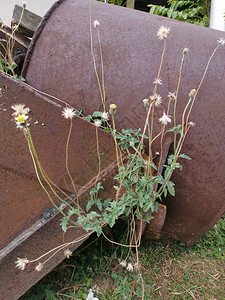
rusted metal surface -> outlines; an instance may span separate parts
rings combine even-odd
[[[143,128],[143,121],[145,117],[142,100],[152,93],[152,83],[157,75],[162,49],[162,41],[157,39],[156,32],[161,25],[171,26],[171,31],[167,43],[167,50],[162,72],[163,85],[158,89],[163,99],[163,104],[155,112],[156,121],[154,126],[155,132],[159,131],[157,119],[161,116],[167,105],[167,91],[175,92],[183,48],[188,47],[189,51],[185,59],[177,109],[177,120],[180,121],[182,112],[187,100],[190,89],[196,88],[201,78],[208,60],[222,34],[221,32],[141,12],[93,1],[92,6],[92,20],[100,20],[99,28],[104,60],[106,96],[107,104],[114,103],[118,106],[116,117],[116,125],[117,129],[126,128]],[[191,121],[196,122],[196,127],[191,129],[184,144],[183,151],[191,157],[193,161],[182,161],[183,172],[176,171],[172,179],[176,185],[176,197],[167,197],[166,202],[168,208],[167,217],[163,231],[167,234],[190,245],[196,241],[217,222],[225,210],[224,194],[225,190],[224,155],[225,145],[224,132],[225,116],[224,118],[225,103],[224,99],[225,89],[223,83],[225,76],[225,55],[224,48],[220,47],[213,59],[191,115]],[[91,49],[89,29],[89,0],[63,0],[57,2],[47,14],[37,30],[28,54],[24,70],[24,75],[29,83],[42,91],[47,92],[68,102],[78,108],[83,106],[85,115],[101,109],[101,103],[91,55]],[[93,47],[96,59],[97,68],[99,72],[101,67],[97,34],[96,30],[92,26],[93,38]],[[155,151],[160,151],[157,142],[153,147]]]
[[[63,254],[59,253],[40,275],[30,269],[26,272],[15,271],[15,258],[27,256],[31,259],[50,250],[63,242],[63,235],[59,223],[62,217],[56,214],[50,201],[39,185],[28,149],[26,140],[22,130],[16,128],[16,125],[12,119],[12,105],[22,103],[31,109],[30,114],[30,129],[37,152],[41,163],[49,177],[62,189],[70,194],[74,192],[65,167],[65,150],[70,121],[63,118],[61,113],[62,107],[53,103],[48,99],[35,92],[24,84],[0,73],[1,100],[0,119],[1,128],[0,143],[0,169],[1,173],[0,182],[1,203],[0,218],[0,268],[1,290],[0,299],[9,300],[17,299],[21,295],[63,259]],[[75,116],[73,120],[73,126],[69,148],[69,168],[74,180],[81,203],[85,203],[88,198],[88,191],[95,184],[97,174],[99,180],[103,180],[103,184],[107,193],[102,197],[108,197],[111,189],[116,165],[114,141],[110,135],[79,117]],[[76,237],[81,237],[85,232],[78,228],[66,234],[65,239],[72,240]],[[98,169],[99,161],[97,153],[96,136],[96,131],[98,132],[99,146],[101,161],[101,171],[98,175]],[[74,249],[81,243],[73,245]]]
[[[149,231],[156,233],[159,233],[162,229],[164,222],[165,222],[166,214],[167,209],[165,205],[161,204],[160,203],[157,212],[152,214],[154,218],[155,219],[151,220],[150,224],[146,226],[144,234],[146,239],[147,235],[146,233]]]

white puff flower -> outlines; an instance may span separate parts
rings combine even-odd
[[[155,93],[154,95],[150,96],[150,100],[154,103],[155,106],[159,106],[162,102],[162,98],[159,94]]]
[[[17,268],[21,270],[24,270],[26,266],[27,263],[28,265],[29,261],[27,258],[17,258],[16,262],[15,263]]]
[[[72,109],[74,108],[67,107],[65,108],[64,108],[62,112],[62,116],[67,119],[72,119],[75,115],[76,114],[74,110]]]
[[[96,120],[95,119],[94,124],[96,127],[100,127],[102,123],[102,121],[100,120]]]
[[[225,43],[225,39],[224,38],[220,38],[220,40],[218,40],[218,43],[223,46]]]
[[[170,100],[174,100],[175,102],[176,98],[176,92],[172,93],[173,92],[169,92],[167,98]]]
[[[94,295],[92,291],[92,289],[90,289],[87,297],[86,300],[100,300],[96,297],[94,297]]]
[[[72,251],[70,249],[67,249],[64,251],[64,255],[68,258],[72,255]]]
[[[108,121],[109,117],[109,116],[108,112],[102,112],[102,114],[101,118],[106,121]]]
[[[155,82],[154,80],[153,84],[157,84],[162,85],[162,79],[160,78],[155,78]]]
[[[130,263],[129,262],[126,269],[129,271],[133,271],[133,269],[134,269],[132,264]]]
[[[120,265],[124,268],[126,268],[127,264],[126,260],[124,260],[120,262]]]
[[[196,124],[193,122],[189,122],[188,125],[191,125],[189,126],[194,127]]]
[[[165,39],[166,39],[170,31],[170,27],[165,27],[167,26],[162,25],[159,29],[157,33],[157,36],[160,40]]]
[[[160,118],[159,119],[159,123],[160,121],[163,125],[167,125],[167,123],[171,123],[171,118],[168,114],[167,116],[165,112],[163,112],[163,116]]]
[[[39,272],[42,270],[44,266],[43,263],[39,263],[35,268],[36,271]]]
[[[28,108],[29,107],[25,108],[25,104],[15,104],[10,107],[16,112],[12,113],[12,116],[18,116],[22,114],[26,114],[25,115],[29,113],[30,109]]]
[[[93,25],[95,28],[99,26],[100,25],[100,21],[96,20],[93,22]]]

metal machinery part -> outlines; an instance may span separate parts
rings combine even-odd
[[[163,99],[163,104],[155,110],[155,132],[159,131],[158,119],[167,107],[167,92],[174,92],[176,88],[183,48],[188,48],[189,52],[185,58],[177,109],[177,120],[181,122],[181,116],[188,99],[189,90],[197,87],[203,75],[207,63],[221,36],[221,32],[186,23],[116,6],[104,4],[96,1],[91,1],[91,24],[93,36],[93,46],[96,63],[99,73],[101,66],[97,33],[92,24],[92,20],[100,20],[99,29],[104,62],[106,98],[107,104],[114,103],[118,106],[116,117],[116,125],[118,130],[125,128],[143,128],[143,121],[145,117],[142,100],[151,94],[152,83],[157,75],[162,51],[163,42],[156,38],[156,33],[161,25],[170,26],[171,30],[167,42],[165,60],[161,75],[164,84],[158,89]],[[197,125],[189,131],[182,151],[192,157],[192,161],[182,161],[183,172],[175,172],[173,179],[176,185],[176,196],[165,199],[168,211],[163,231],[165,234],[191,245],[195,242],[217,222],[225,211],[224,193],[225,189],[224,154],[225,146],[224,131],[225,117],[223,112],[225,107],[223,81],[225,77],[225,55],[224,48],[220,47],[212,61],[191,115],[191,120]],[[58,97],[77,108],[82,107],[85,115],[92,113],[96,110],[101,110],[101,103],[91,54],[90,31],[90,0],[63,0],[57,2],[47,14],[37,30],[24,65],[24,75],[29,84],[43,91]],[[154,151],[159,151],[159,146],[156,142]]]

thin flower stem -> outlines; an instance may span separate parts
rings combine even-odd
[[[58,251],[58,249],[62,250],[63,249],[73,244],[74,244],[78,243],[87,238],[94,232],[92,231],[84,235],[83,236],[76,239],[71,242],[68,242],[58,246],[45,253],[39,257],[35,259],[29,261],[29,263],[32,263],[42,259],[44,257],[55,251]]]
[[[99,30],[97,26],[98,42],[99,42],[100,56],[101,61],[102,77],[102,85],[103,101],[104,104],[103,107],[104,112],[106,112],[106,105],[105,101],[106,101],[105,91],[104,76],[104,67],[103,58],[102,47],[101,43]]]
[[[159,173],[162,160],[163,148],[163,138],[165,129],[165,125],[163,125],[162,128],[161,132],[160,147],[160,157],[158,165],[158,175],[160,175]]]
[[[149,144],[148,142],[149,146],[149,152],[148,163],[147,172],[147,176],[149,179],[149,175],[152,176],[151,167],[151,159],[152,155],[151,144],[151,134],[149,122],[148,123],[148,130]],[[146,106],[146,115],[148,115],[148,109]]]
[[[31,148],[30,140],[27,137],[28,146],[29,150],[33,163],[36,175],[39,182],[39,183],[46,194],[55,208],[65,217],[66,217],[66,213],[65,215],[64,212],[57,206],[48,192],[44,186],[42,182],[38,173],[36,162]]]
[[[113,244],[114,244],[127,248],[135,248],[140,246],[140,243],[137,244],[139,245],[130,245],[129,243],[129,245],[118,243],[109,239],[104,233],[102,230],[102,233],[106,240],[107,240]]]
[[[90,27],[90,38],[91,50],[92,60],[93,58],[94,69],[98,85],[101,99],[104,110],[105,113],[105,107],[103,94],[101,85],[97,69],[96,62],[94,54],[93,45],[92,26],[92,13],[91,4],[91,0],[90,1],[89,17]]]
[[[164,39],[164,44],[162,54],[159,68],[157,78],[153,92],[153,96],[156,92],[157,94],[158,80],[160,77],[161,72],[164,58],[166,47],[166,39]]]
[[[120,175],[120,179],[121,181],[121,177],[120,162],[118,150],[118,146],[116,136],[116,129],[115,124],[114,111],[112,111],[112,118],[113,132],[113,136],[115,145],[116,155],[118,170],[118,171]]]
[[[176,127],[176,110],[177,104],[178,94],[180,86],[182,73],[183,66],[184,60],[185,52],[183,52],[182,59],[180,67],[178,82],[175,96],[174,107],[174,127]],[[176,132],[174,132],[174,152],[175,154],[176,146]]]
[[[96,177],[95,184],[96,186],[101,170],[101,160],[99,148],[99,140],[98,133],[98,129],[96,126],[96,144],[98,159],[98,173]]]
[[[190,105],[191,101],[191,98],[189,98],[189,100],[186,106],[185,107],[185,108],[182,115],[182,122],[181,133],[177,146],[175,150],[174,155],[177,156],[177,153],[179,148],[184,135],[184,131],[185,115],[189,105]]]
[[[53,193],[61,202],[65,204],[74,211],[74,208],[67,202],[60,197],[55,191],[52,187],[48,180],[47,179],[43,171],[37,155],[35,148],[33,144],[32,138],[30,132],[28,128],[26,128],[26,133],[28,137],[31,147],[33,154],[34,152],[35,159],[36,157],[38,167],[43,178]],[[70,221],[73,223],[75,223],[72,220]]]
[[[68,162],[69,158],[69,145],[72,129],[72,119],[70,119],[70,126],[68,135],[66,145],[66,170],[72,184],[77,200],[77,207],[79,212],[80,208],[79,203],[79,198],[76,187],[74,183],[73,179],[69,170]]]
[[[193,106],[195,102],[195,100],[199,91],[204,80],[208,70],[209,66],[211,62],[211,61],[220,45],[219,43],[216,48],[214,50],[210,57],[206,66],[206,68],[200,82],[198,87],[197,89],[191,105],[189,111],[187,115],[186,122],[186,130],[187,128],[189,119],[191,111],[192,111]]]

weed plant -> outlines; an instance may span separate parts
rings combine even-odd
[[[31,259],[26,257],[17,259],[16,266],[23,271],[29,263],[36,263],[35,270],[39,273],[51,258],[59,252],[63,252],[68,259],[72,254],[70,247],[85,240],[94,233],[99,237],[105,238],[110,243],[122,247],[121,258],[111,275],[112,279],[119,287],[110,297],[119,297],[131,299],[149,299],[152,288],[144,278],[139,251],[144,227],[153,218],[152,214],[157,211],[160,201],[169,194],[175,196],[175,187],[170,178],[175,170],[183,170],[179,160],[191,158],[182,152],[182,147],[189,131],[195,125],[190,119],[190,115],[199,91],[204,80],[211,61],[220,46],[225,45],[225,40],[221,38],[209,59],[199,84],[196,89],[192,89],[187,97],[187,101],[180,120],[177,119],[177,104],[179,100],[179,94],[184,60],[189,51],[185,47],[182,53],[176,92],[168,92],[167,108],[159,119],[155,119],[155,111],[160,107],[162,100],[159,90],[163,84],[161,73],[166,49],[167,39],[170,33],[170,28],[162,25],[157,32],[158,39],[162,41],[162,53],[158,71],[154,80],[152,91],[147,99],[142,99],[143,107],[146,117],[143,121],[143,130],[123,130],[119,133],[116,128],[116,112],[119,107],[113,103],[106,103],[106,99],[103,56],[100,35],[101,22],[98,20],[92,21],[90,6],[90,31],[91,53],[103,111],[95,111],[91,116],[84,116],[81,109],[76,109],[67,104],[63,107],[62,115],[69,126],[67,140],[65,147],[65,158],[66,170],[71,182],[76,198],[76,202],[49,178],[39,159],[32,136],[32,129],[29,124],[30,110],[22,104],[16,104],[12,106],[15,124],[24,136],[27,143],[37,178],[42,188],[53,205],[62,215],[61,226],[63,231],[67,232],[68,228],[82,228],[86,233],[75,240],[59,245],[39,257]],[[86,204],[80,203],[80,192],[70,172],[69,161],[69,147],[73,125],[73,119],[77,114],[95,125],[96,145],[96,151],[99,163],[93,183],[89,193],[90,197]],[[115,195],[109,199],[102,199],[100,193],[103,188],[102,183],[99,179],[101,171],[101,156],[99,150],[99,140],[98,136],[100,128],[111,134],[115,145],[115,159],[118,174],[114,178],[117,183],[114,187]],[[120,218],[126,219],[128,229],[125,240],[116,240],[111,238],[108,233],[108,228],[112,229]],[[173,152],[163,164],[163,150],[165,138],[168,134],[173,136],[171,141]],[[97,32],[101,69],[99,73],[97,69],[93,45],[93,29]],[[126,275],[123,280],[116,272],[119,268],[123,268]],[[158,153],[153,153],[152,146],[158,140]],[[154,128],[157,121],[160,125],[159,133],[155,133]],[[52,297],[51,289],[47,289],[47,297]],[[88,299],[94,299],[90,289]],[[68,210],[63,210],[62,205],[66,206]],[[61,206],[56,204],[59,199]],[[158,155],[158,161],[154,160]],[[104,299],[108,299],[106,294]]]

